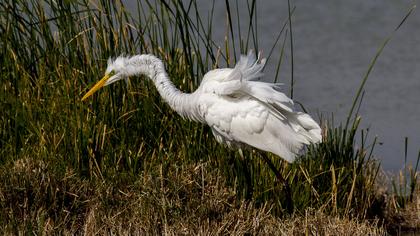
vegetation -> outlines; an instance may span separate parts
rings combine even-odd
[[[216,234],[275,233],[292,234],[346,234],[351,235],[382,234],[387,230],[399,230],[401,225],[409,229],[419,227],[419,219],[408,212],[418,212],[418,168],[405,169],[400,182],[394,181],[394,195],[382,191],[380,163],[371,156],[377,139],[369,141],[367,132],[359,129],[360,118],[357,113],[363,96],[363,86],[377,58],[389,40],[387,39],[372,62],[355,99],[347,121],[339,125],[323,120],[324,140],[322,144],[308,147],[306,154],[295,163],[289,164],[274,156],[270,157],[289,183],[291,190],[288,194],[255,150],[245,150],[243,156],[216,143],[208,127],[181,119],[160,98],[153,85],[144,79],[132,79],[129,84],[119,83],[98,93],[87,103],[80,102],[81,95],[104,73],[107,58],[122,54],[152,53],[165,60],[168,73],[178,87],[187,92],[194,90],[205,72],[216,67],[233,65],[239,52],[245,52],[250,48],[258,48],[255,7],[256,1],[247,2],[249,13],[246,28],[232,29],[235,9],[226,2],[228,32],[223,46],[212,41],[213,9],[206,18],[199,15],[196,0],[182,5],[175,1],[139,1],[137,14],[133,17],[120,1],[15,1],[8,0],[0,2],[1,85],[0,178],[0,230],[6,233],[136,233],[170,234],[189,233]],[[268,56],[276,49],[283,55],[284,50],[293,49],[287,42],[294,41],[290,31],[291,15],[285,19],[283,29]],[[234,29],[245,34],[238,39],[234,37]],[[356,145],[356,135],[361,135],[361,141]],[[277,64],[278,69],[283,62],[283,58]]]

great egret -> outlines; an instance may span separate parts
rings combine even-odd
[[[264,151],[273,153],[289,162],[293,162],[296,156],[304,145],[321,142],[321,128],[307,113],[293,111],[293,101],[283,93],[278,91],[280,84],[269,83],[255,80],[262,76],[261,72],[266,60],[261,58],[259,54],[257,59],[251,50],[247,56],[242,55],[239,61],[234,68],[215,69],[206,73],[198,89],[192,93],[183,93],[173,85],[166,72],[162,61],[153,55],[138,55],[130,57],[121,56],[113,60],[108,60],[108,65],[104,77],[85,94],[81,101],[86,99],[103,86],[109,85],[117,81],[130,76],[142,74],[150,78],[154,83],[161,96],[169,105],[173,109],[183,117],[209,125],[217,141],[228,145],[241,148],[245,144]]]

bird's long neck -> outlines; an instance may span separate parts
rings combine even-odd
[[[182,116],[190,119],[199,121],[200,119],[199,114],[197,108],[196,101],[194,93],[184,93],[174,86],[172,82],[169,78],[165,70],[164,65],[162,61],[156,57],[152,55],[138,55],[132,57],[128,59],[126,66],[128,67],[128,76],[132,75],[141,74],[145,75],[151,79],[154,83],[158,91],[161,96],[169,105],[175,111]]]

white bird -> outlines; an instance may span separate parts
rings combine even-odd
[[[93,88],[84,95],[82,101],[90,96],[101,87],[111,84],[119,80],[135,75],[145,75],[153,81],[159,93],[169,106],[183,117],[209,125],[217,141],[238,148],[248,145],[258,149],[276,154],[288,162],[293,162],[303,147],[308,144],[321,142],[321,128],[307,113],[293,111],[293,101],[282,92],[278,91],[280,84],[257,81],[261,76],[266,59],[255,58],[255,54],[251,51],[247,56],[242,55],[239,61],[234,68],[214,69],[205,74],[198,89],[192,93],[184,93],[175,87],[167,75],[163,62],[153,55],[138,55],[130,57],[121,56],[113,60],[109,60],[105,75]]]

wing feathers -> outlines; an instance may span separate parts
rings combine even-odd
[[[307,114],[293,110],[293,101],[283,93],[278,91],[280,84],[268,83],[254,80],[262,76],[262,70],[265,64],[265,59],[256,58],[252,51],[246,56],[241,56],[239,61],[233,69],[222,69],[211,71],[205,76],[201,85],[201,91],[208,95],[202,100],[203,105],[202,113],[206,121],[210,125],[217,140],[229,145],[236,144],[247,144],[256,148],[274,153],[290,162],[294,161],[295,157],[306,144],[320,142],[322,138],[320,126]]]

